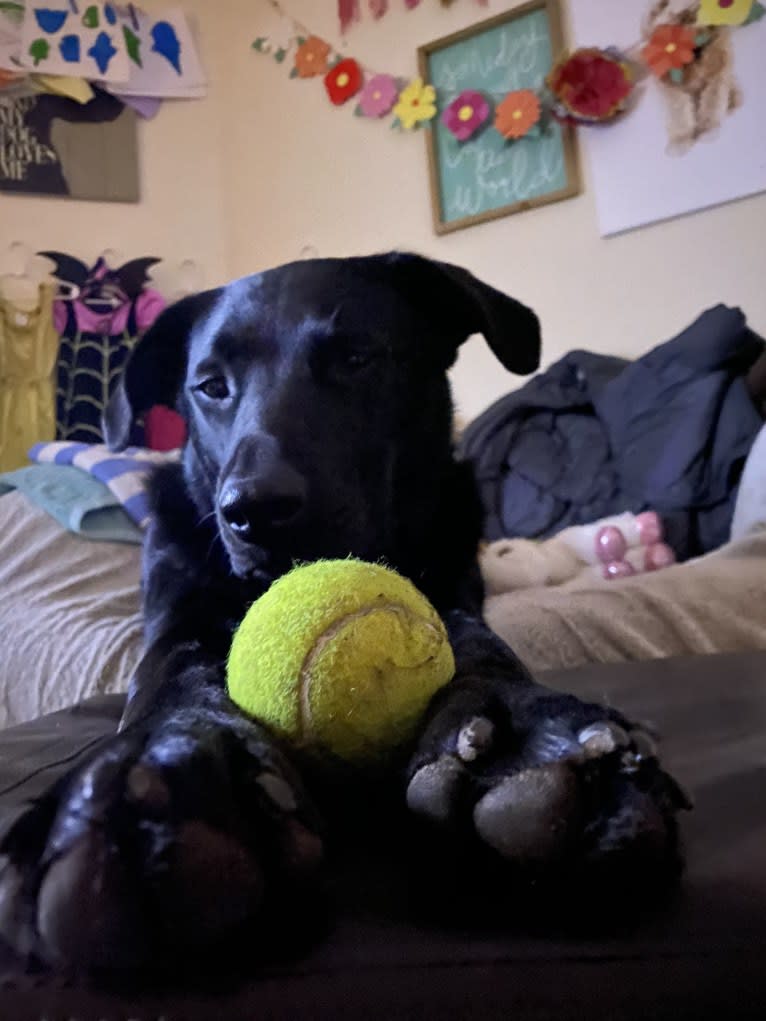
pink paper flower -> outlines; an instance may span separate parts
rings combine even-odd
[[[379,118],[388,114],[393,107],[398,95],[399,90],[396,80],[389,74],[377,74],[367,81],[360,96],[359,109],[364,116],[372,118]]]
[[[470,138],[488,118],[490,110],[486,98],[479,92],[472,90],[465,90],[445,109],[442,115],[442,122],[460,142]]]

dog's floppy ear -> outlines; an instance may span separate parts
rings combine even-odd
[[[434,322],[439,334],[435,339],[448,366],[453,363],[459,346],[474,333],[482,334],[497,358],[508,370],[523,375],[534,371],[539,366],[541,341],[539,321],[534,312],[521,303],[479,280],[463,268],[413,254],[394,252],[385,257],[398,275],[397,282]]]
[[[133,423],[141,414],[157,404],[174,406],[185,370],[189,337],[196,322],[212,307],[220,291],[209,291],[201,294],[189,296],[164,310],[139,341],[131,353],[121,377],[104,412],[103,429],[106,442],[111,450],[120,451],[128,444]]]

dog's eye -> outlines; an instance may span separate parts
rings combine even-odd
[[[206,379],[194,388],[210,399],[215,400],[225,400],[230,394],[229,388],[225,378],[219,376]]]
[[[346,354],[344,358],[344,365],[348,368],[354,370],[360,370],[370,365],[373,360],[373,354],[367,351],[360,350],[356,351],[351,351]]]

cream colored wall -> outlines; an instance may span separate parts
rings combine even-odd
[[[156,250],[177,261],[192,256],[203,265],[207,284],[299,257],[309,247],[324,256],[407,248],[465,265],[480,276],[533,306],[542,318],[546,364],[574,346],[635,356],[679,329],[705,307],[719,300],[743,306],[755,328],[766,334],[766,195],[607,240],[598,237],[593,199],[584,166],[585,192],[578,198],[437,238],[432,231],[424,138],[394,131],[329,105],[320,82],[290,80],[287,67],[250,51],[250,41],[270,27],[272,10],[266,0],[187,0],[186,7],[199,16],[205,58],[213,84],[210,97],[203,102],[167,104],[155,122],[141,126],[145,199],[138,207],[68,203],[57,200],[0,198],[1,238],[95,254],[109,245],[136,254]],[[416,71],[415,47],[483,17],[473,0],[461,0],[448,9],[431,0],[409,13],[395,0],[387,17],[376,25],[366,21],[349,32],[345,50],[373,68],[407,76]],[[453,374],[458,410],[468,418],[515,384],[476,337],[465,346]],[[338,40],[335,0],[283,0],[294,15],[331,40]],[[490,13],[511,6],[493,0]]]
[[[238,274],[298,256],[305,245],[313,245],[322,256],[405,247],[461,264],[534,307],[542,318],[546,363],[577,346],[632,356],[639,354],[682,327],[703,308],[719,300],[742,305],[756,328],[766,333],[766,195],[608,240],[598,237],[594,203],[584,166],[585,192],[577,198],[437,238],[432,230],[424,138],[393,131],[329,105],[320,83],[289,80],[284,68],[243,48],[231,50],[231,69],[238,86],[226,115],[230,134],[239,133],[238,160],[228,167],[229,249],[232,270]],[[409,76],[416,70],[415,48],[485,16],[472,0],[460,0],[447,10],[434,0],[425,0],[418,9],[407,13],[402,2],[392,2],[390,14],[380,23],[365,22],[349,31],[347,52],[376,69]],[[465,346],[452,376],[460,413],[470,418],[514,384],[477,337]],[[338,40],[334,0],[288,0],[293,15],[329,39]],[[240,0],[257,32],[268,25],[267,5]],[[492,2],[492,13],[515,5]]]

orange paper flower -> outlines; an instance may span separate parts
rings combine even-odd
[[[680,70],[694,60],[696,37],[697,33],[694,29],[681,25],[660,25],[654,31],[647,44],[642,51],[642,58],[644,62],[659,79],[675,70]]]
[[[536,94],[530,90],[518,90],[508,94],[496,107],[494,124],[497,131],[506,138],[519,139],[526,135],[540,119],[541,113],[540,103]]]
[[[299,77],[306,78],[325,74],[328,68],[328,59],[330,52],[330,46],[321,39],[315,36],[311,36],[300,45],[295,54],[294,65]]]

